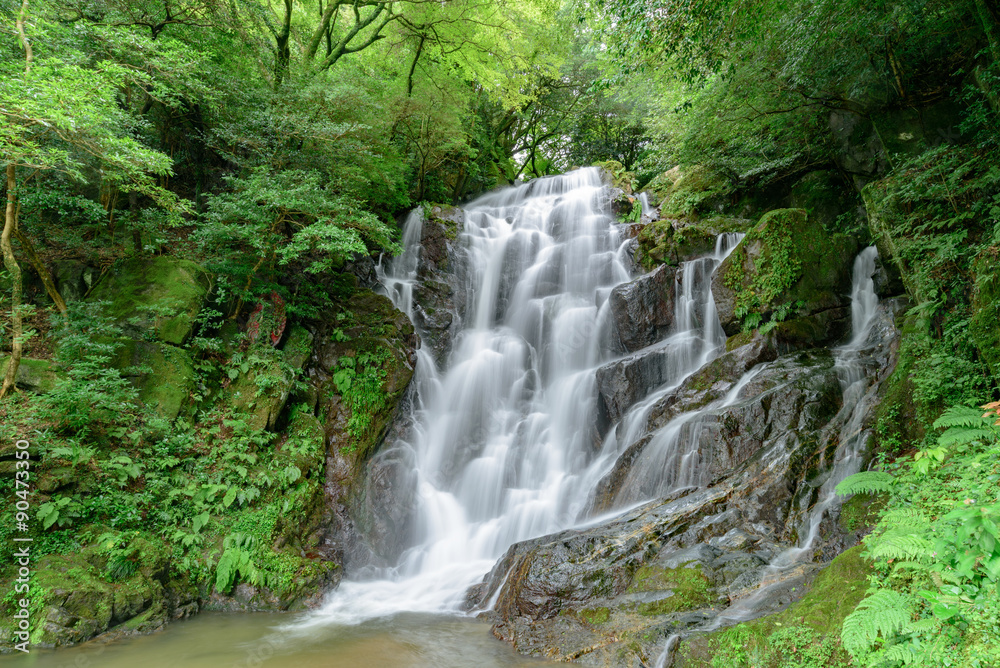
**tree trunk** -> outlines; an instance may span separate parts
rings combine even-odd
[[[59,311],[63,316],[67,315],[67,306],[57,289],[51,274],[39,256],[28,238],[15,225],[14,235],[27,255],[30,263],[39,275],[45,287],[48,294]]]
[[[989,43],[991,54],[995,65],[1000,63],[1000,11],[997,6],[996,0],[976,0],[976,4],[980,20],[982,24]]]
[[[16,168],[14,164],[8,164],[6,169],[7,183],[7,196],[4,227],[0,240],[0,251],[2,251],[5,268],[10,273],[12,281],[11,316],[11,328],[12,348],[11,357],[0,390],[0,399],[4,398],[14,386],[22,354],[22,326],[21,307],[22,277],[21,270],[13,253],[11,239],[16,227]]]

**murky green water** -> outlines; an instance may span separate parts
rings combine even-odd
[[[479,668],[542,667],[550,664],[518,655],[508,646],[491,637],[488,625],[477,620],[443,616],[408,614],[351,627],[315,629],[297,633],[281,628],[296,621],[296,615],[258,614],[215,614],[207,613],[186,621],[170,624],[162,632],[105,645],[90,644],[57,650],[32,650],[30,654],[0,656],[0,668],[390,668]]]

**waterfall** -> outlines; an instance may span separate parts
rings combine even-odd
[[[464,226],[454,243],[456,290],[464,295],[458,330],[440,371],[430,353],[419,349],[409,432],[388,449],[407,453],[415,483],[412,504],[413,533],[396,566],[346,578],[319,609],[297,625],[299,629],[328,624],[351,625],[404,612],[459,612],[470,586],[477,584],[511,545],[532,538],[603,521],[594,504],[595,492],[630,446],[643,446],[611,503],[619,512],[634,504],[708,484],[698,448],[705,415],[747,399],[740,395],[764,365],[757,365],[703,407],[679,415],[649,434],[650,416],[659,402],[725,351],[725,339],[711,291],[712,274],[742,239],[742,234],[721,234],[711,254],[682,264],[675,273],[673,321],[667,337],[623,359],[612,337],[609,298],[615,287],[629,281],[626,243],[610,213],[608,190],[598,169],[586,169],[489,194],[465,207]],[[832,488],[860,466],[866,439],[860,423],[870,399],[860,362],[878,302],[873,289],[875,249],[866,249],[855,262],[852,296],[853,339],[833,353],[844,393],[844,406],[833,423],[842,435],[833,461],[826,466],[816,499],[803,514],[799,545],[779,555],[771,566],[778,571],[810,554],[821,519],[838,504]],[[638,356],[662,361],[659,385],[638,400],[606,434],[598,434],[597,369]],[[424,220],[418,209],[405,221],[402,255],[377,267],[379,279],[397,308],[413,316]]]
[[[469,586],[480,580],[510,544],[570,527],[581,515],[603,468],[595,426],[595,368],[613,356],[607,333],[606,305],[611,289],[631,278],[621,258],[622,239],[608,209],[607,191],[598,169],[590,168],[486,195],[467,206],[459,243],[466,256],[465,285],[468,309],[444,370],[439,374],[426,354],[418,355],[412,434],[394,446],[412,450],[416,480],[415,536],[397,566],[368,581],[345,581],[305,624],[350,624],[403,611],[457,611]],[[423,218],[415,211],[405,223],[403,255],[379,268],[380,280],[397,307],[411,315]],[[696,346],[699,360],[719,345],[717,331],[710,342]],[[706,316],[703,306],[687,304],[689,321]],[[707,290],[705,276],[689,279]]]

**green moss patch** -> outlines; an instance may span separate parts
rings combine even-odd
[[[849,656],[840,645],[840,631],[844,618],[851,613],[864,596],[870,569],[861,557],[861,546],[846,551],[837,557],[817,575],[808,594],[782,612],[708,634],[694,636],[682,642],[678,652],[682,668],[747,668],[754,666],[773,668],[832,668],[850,665]]]
[[[142,335],[152,331],[159,340],[176,345],[182,345],[193,333],[195,321],[211,289],[211,276],[205,269],[190,260],[162,256],[150,259],[136,259],[125,262],[120,268],[113,270],[100,281],[88,299],[92,301],[109,301],[108,314],[126,326],[130,333]]]
[[[638,604],[637,611],[641,614],[647,616],[663,615],[707,606],[712,604],[711,587],[708,579],[703,573],[699,564],[692,567],[683,566],[671,569],[648,566],[641,567],[635,574],[626,593],[670,592],[669,596],[654,601]]]

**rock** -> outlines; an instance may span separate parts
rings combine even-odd
[[[608,194],[611,213],[616,219],[621,220],[629,217],[637,203],[635,198],[620,188],[611,188]]]
[[[313,333],[296,324],[291,330],[281,350],[272,349],[269,341],[261,340],[246,353],[248,358],[256,357],[258,361],[236,379],[229,387],[226,393],[229,403],[235,411],[242,413],[250,426],[257,430],[274,430],[288,399],[294,379],[294,370],[301,369],[312,353]]]
[[[852,184],[845,183],[839,172],[830,170],[809,172],[791,187],[788,208],[806,210],[810,216],[826,229],[836,229],[838,218],[850,212],[853,224],[857,222],[862,203]]]
[[[682,170],[671,186],[662,192],[661,215],[667,218],[696,218],[703,215],[721,213],[733,189],[731,184],[721,175],[707,168],[697,165]]]
[[[83,300],[87,293],[99,277],[99,270],[84,263],[76,260],[61,260],[52,263],[50,270],[57,289],[67,303]]]
[[[989,365],[995,380],[1000,381],[1000,246],[992,245],[980,253],[973,264],[974,288],[970,310],[972,314],[969,325],[969,332],[984,361]]]
[[[721,216],[716,216],[695,222],[689,222],[682,219],[664,218],[648,223],[638,235],[638,250],[637,254],[642,265],[650,269],[660,264],[677,265],[709,254],[714,251],[717,236],[721,233],[743,231],[750,225],[750,220]]]
[[[64,375],[59,373],[55,365],[50,361],[22,357],[19,364],[14,384],[20,389],[41,394],[50,392]],[[8,356],[0,364],[0,377],[5,376],[10,359]]]
[[[671,370],[668,363],[671,355],[670,347],[660,346],[637,352],[601,367],[596,371],[596,382],[598,398],[599,423],[602,429],[621,419],[630,407],[643,398],[654,388],[659,386],[671,379]]]
[[[858,250],[857,238],[843,234],[828,234],[818,221],[799,209],[781,209],[767,213],[719,267],[713,278],[712,289],[721,323],[727,334],[734,335],[741,329],[741,319],[736,313],[757,314],[764,322],[778,309],[788,310],[800,317],[815,314],[828,309],[847,307],[851,282],[852,262]]]
[[[138,391],[140,401],[161,417],[172,420],[179,415],[196,388],[196,375],[191,355],[185,350],[169,344],[129,339],[120,339],[120,344],[111,360],[111,366],[121,371]]]
[[[633,352],[659,341],[668,333],[673,322],[674,312],[674,298],[675,270],[666,266],[661,266],[648,274],[628,283],[618,286],[612,290],[609,298],[610,314],[624,351]]]
[[[645,191],[648,196],[650,205],[654,207],[659,207],[664,200],[669,196],[676,182],[680,178],[681,172],[679,165],[671,169],[661,173],[654,177],[645,187]]]
[[[868,118],[847,110],[835,110],[830,113],[829,125],[833,136],[835,151],[835,159],[843,172],[851,175],[856,188],[860,188],[887,170],[888,164],[884,148],[873,123]]]
[[[165,256],[149,259],[136,259],[125,262],[120,269],[111,271],[95,286],[87,300],[109,302],[107,313],[121,324],[129,336],[142,339],[151,330],[161,342],[182,346],[193,333],[196,319],[208,296],[212,284],[210,274],[197,264],[188,260]]]
[[[408,423],[408,388],[415,369],[417,340],[413,327],[405,315],[396,309],[388,298],[368,291],[358,291],[348,299],[343,308],[353,315],[345,321],[321,322],[315,354],[307,368],[307,373],[320,398],[318,410],[324,425],[326,448],[326,505],[330,509],[322,549],[345,567],[350,573],[369,565],[388,566],[394,564],[406,541],[410,515],[413,509],[412,462],[406,449],[391,447],[405,433]],[[376,355],[385,360],[381,366],[384,376],[382,387],[384,401],[368,417],[368,427],[360,434],[351,426],[352,407],[346,404],[333,381],[341,357],[356,357],[361,351]]]

